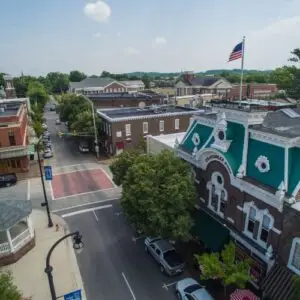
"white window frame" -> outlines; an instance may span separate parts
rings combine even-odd
[[[131,136],[131,124],[125,124],[125,135],[127,136]]]
[[[300,269],[298,269],[293,265],[292,264],[293,259],[295,252],[297,244],[299,244],[299,248],[300,246],[300,239],[299,237],[295,237],[297,238],[294,238],[292,244],[289,257],[288,263],[287,267],[298,275],[300,275]]]
[[[175,121],[174,128],[175,126],[175,130],[179,130],[180,128],[180,119],[175,119],[174,123]]]
[[[110,137],[112,133],[111,128],[111,124],[109,124],[109,135]]]
[[[221,205],[221,198],[222,190],[224,193],[224,201],[225,203],[228,199],[228,194],[225,188],[224,187],[224,178],[221,173],[217,172],[214,172],[212,175],[211,179],[212,180],[207,183],[207,188],[209,191],[209,199],[208,206],[210,209],[211,210],[223,218],[224,218],[224,213],[220,211]],[[212,189],[213,185],[215,188],[215,192],[218,197],[218,200],[217,209],[216,211],[212,205]],[[222,181],[221,185],[217,180],[218,176],[220,176],[222,180]]]
[[[146,134],[148,133],[148,122],[143,122],[143,133]]]
[[[159,131],[162,132],[164,131],[164,120],[160,120],[159,123]]]

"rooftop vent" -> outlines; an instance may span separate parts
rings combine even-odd
[[[292,109],[290,108],[284,108],[286,109],[282,109],[282,112],[291,118],[295,118],[300,117],[300,114],[299,114]]]

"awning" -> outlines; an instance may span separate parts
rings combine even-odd
[[[259,300],[259,299],[254,293],[249,290],[245,289],[237,289],[230,295],[230,299],[233,300]]]
[[[215,252],[222,250],[223,246],[229,242],[229,230],[202,210],[196,211],[194,215],[194,220],[195,224],[191,231],[192,235],[197,237],[205,244],[206,248],[210,249]]]
[[[293,282],[292,278],[295,274],[290,270],[286,267],[282,265],[276,264],[270,271],[263,281],[262,284],[262,289],[264,293],[268,297],[273,300],[287,300],[291,298],[293,291]]]

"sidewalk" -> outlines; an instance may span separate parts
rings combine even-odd
[[[32,215],[32,222],[35,229],[36,246],[17,262],[9,266],[5,267],[13,272],[14,282],[23,293],[23,297],[32,297],[32,300],[51,299],[47,277],[44,271],[47,254],[53,244],[61,237],[68,233],[68,227],[64,220],[55,214],[52,215],[54,225],[52,229],[47,227],[47,214],[40,210],[33,210]],[[72,239],[68,238],[56,247],[51,257],[51,264],[53,268],[53,276],[57,297],[61,296],[77,289],[82,289],[82,299],[86,300],[83,284],[72,243]],[[59,231],[56,233],[55,224],[59,224]]]

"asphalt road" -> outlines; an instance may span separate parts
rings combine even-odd
[[[169,277],[161,273],[158,266],[151,256],[145,252],[143,242],[143,236],[134,241],[134,232],[126,222],[122,214],[117,201],[113,201],[86,207],[84,209],[90,208],[91,210],[80,213],[76,215],[71,215],[75,210],[63,212],[66,214],[64,217],[70,227],[71,231],[79,230],[83,235],[84,249],[77,256],[80,270],[84,281],[87,299],[91,300],[96,299],[115,300],[119,299],[126,300],[163,300],[176,299],[174,292],[174,286],[177,281],[185,276],[183,274],[175,277]]]

